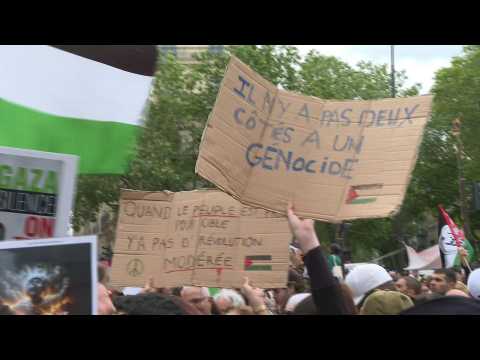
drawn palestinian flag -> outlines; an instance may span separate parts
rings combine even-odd
[[[460,257],[458,253],[458,247],[463,247],[468,253],[467,260],[470,262],[474,260],[475,256],[474,250],[470,242],[466,239],[462,230],[458,228],[445,210],[439,205],[439,225],[438,229],[439,237],[439,246],[441,257],[442,267],[449,268],[456,266],[461,266]]]
[[[378,189],[384,185],[378,184],[370,184],[372,185],[367,185],[351,186],[348,191],[345,202],[347,204],[365,204],[375,202],[377,198],[371,195],[371,193],[367,190]]]
[[[272,271],[271,260],[272,262],[272,256],[270,255],[249,255],[251,256],[246,256],[244,262],[244,270],[247,271]]]
[[[157,55],[156,46],[90,45],[41,46],[24,45],[18,46],[0,45],[0,146],[4,146],[76,155],[80,156],[79,171],[85,174],[119,174],[123,173],[133,152],[136,139],[140,128],[142,115],[150,92]]]

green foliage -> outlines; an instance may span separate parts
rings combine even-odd
[[[418,207],[436,213],[436,206],[443,203],[455,219],[460,222],[460,203],[458,187],[459,178],[456,154],[457,143],[451,132],[452,126],[452,121],[458,117],[462,120],[461,124],[461,139],[464,150],[462,159],[466,189],[467,206],[470,200],[471,182],[480,180],[480,168],[478,164],[480,157],[480,145],[478,141],[480,134],[479,120],[480,116],[480,46],[464,46],[464,53],[460,56],[453,59],[450,66],[439,70],[436,74],[435,84],[432,90],[434,97],[431,122],[427,126],[418,161],[413,177],[410,196],[415,198]],[[471,213],[472,228],[480,228],[480,213]]]
[[[299,85],[295,90],[307,95],[315,96],[326,99],[376,99],[390,97],[391,93],[391,87],[390,83],[391,77],[387,69],[387,65],[376,65],[370,62],[362,62],[358,63],[356,68],[352,67],[348,64],[334,57],[322,55],[315,51],[311,51],[306,57],[304,62],[301,63],[299,72],[300,78]],[[396,82],[400,96],[411,96],[418,95],[420,86],[418,84],[410,88],[403,88],[406,77],[405,72],[396,72]]]

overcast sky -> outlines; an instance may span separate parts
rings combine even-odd
[[[395,69],[398,71],[405,70],[408,78],[406,85],[409,86],[419,82],[422,86],[420,93],[423,94],[429,93],[430,89],[434,82],[435,72],[443,67],[448,67],[453,57],[462,54],[462,45],[395,45]],[[377,64],[387,64],[390,68],[390,45],[296,45],[299,49],[301,55],[305,56],[310,50],[314,49],[322,54],[337,57],[351,65],[356,65],[360,60],[371,61]]]

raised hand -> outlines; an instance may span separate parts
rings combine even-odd
[[[305,255],[311,250],[321,245],[320,244],[316,235],[314,228],[314,221],[310,219],[300,219],[293,211],[293,206],[290,202],[287,208],[287,214],[290,227],[292,233],[295,237]]]

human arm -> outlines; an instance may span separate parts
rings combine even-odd
[[[465,273],[465,283],[466,283],[471,272],[471,269],[468,263],[468,253],[466,249],[462,247],[459,247],[458,249],[458,253],[460,257],[461,261],[460,262],[462,268],[464,269]]]
[[[292,232],[305,255],[304,260],[311,282],[312,295],[318,314],[348,314],[340,285],[329,269],[326,259],[321,249],[320,244],[314,229],[314,221],[309,219],[301,219],[297,217],[293,211],[293,207],[289,205],[287,212],[289,224]]]
[[[245,296],[248,302],[249,306],[251,306],[253,310],[256,315],[271,315],[266,306],[264,297],[263,290],[258,288],[253,288],[250,284],[248,277],[244,277],[244,283],[241,289],[242,294]]]

